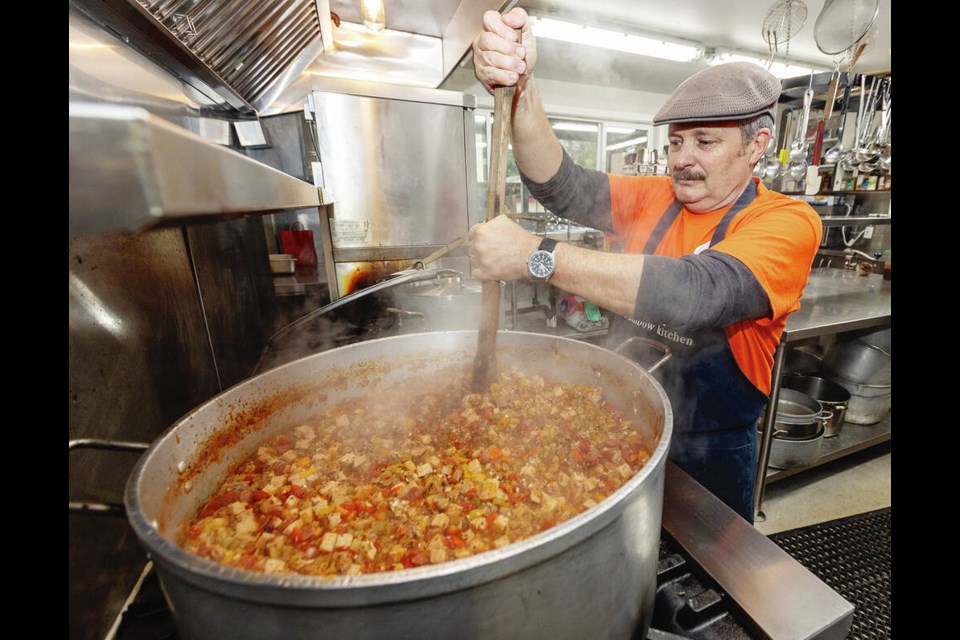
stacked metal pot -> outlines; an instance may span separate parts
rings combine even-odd
[[[827,423],[833,414],[825,409],[817,400],[806,394],[786,387],[786,380],[779,396],[775,421],[775,429],[771,445],[769,465],[775,468],[788,468],[810,465],[819,455]]]
[[[849,340],[835,343],[824,356],[823,369],[825,376],[845,388],[851,394],[847,408],[846,421],[856,424],[869,425],[882,421],[890,412],[892,391],[890,330],[886,329]]]

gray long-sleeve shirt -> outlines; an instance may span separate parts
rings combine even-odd
[[[753,273],[737,258],[715,250],[708,249],[696,255],[685,255],[679,258],[647,255],[634,313],[636,317],[682,329],[698,329],[708,327],[725,327],[743,320],[768,317],[772,314],[768,296]],[[564,150],[562,163],[557,173],[545,183],[536,183],[521,174],[524,184],[545,208],[557,215],[599,230],[613,231],[610,183],[606,173],[577,166]],[[662,211],[645,211],[636,215],[661,216]]]

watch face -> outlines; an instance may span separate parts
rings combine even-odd
[[[545,279],[552,275],[555,266],[554,257],[552,253],[546,251],[538,250],[531,255],[528,262],[529,269],[533,277],[540,279]]]

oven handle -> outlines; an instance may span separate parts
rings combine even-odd
[[[69,452],[79,449],[93,449],[142,453],[149,448],[150,444],[135,442],[106,440],[89,438],[84,438],[69,441]],[[75,501],[69,501],[69,513],[81,513],[91,515],[127,516],[124,505],[119,503],[110,503]]]

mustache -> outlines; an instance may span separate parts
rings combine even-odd
[[[686,168],[673,173],[672,174],[673,179],[677,181],[704,180],[706,176],[701,172],[694,169]]]

